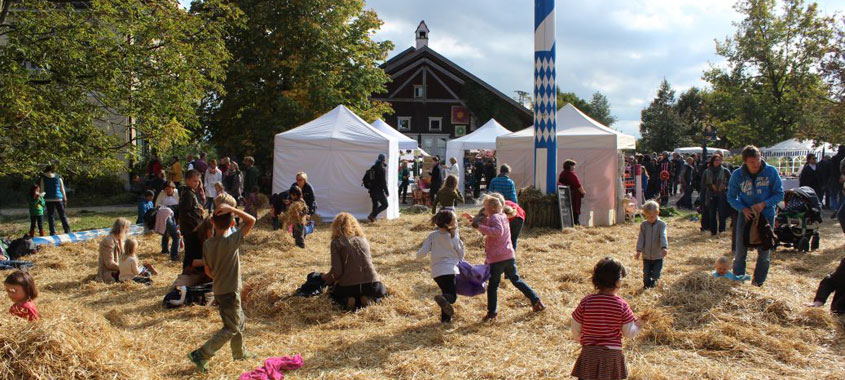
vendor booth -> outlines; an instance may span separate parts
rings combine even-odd
[[[341,105],[314,120],[294,129],[276,135],[274,142],[273,193],[277,193],[288,189],[295,180],[296,173],[301,171],[308,173],[308,182],[313,186],[317,205],[317,214],[325,221],[332,220],[339,212],[349,212],[359,219],[365,219],[371,211],[371,203],[368,192],[362,185],[363,174],[375,163],[379,154],[387,155],[387,184],[390,194],[388,198],[389,208],[378,217],[390,219],[399,217],[398,176],[399,143],[397,139],[380,131],[363,120],[346,107]]]
[[[494,119],[490,119],[489,121],[472,133],[462,137],[451,140],[447,142],[446,157],[442,158],[449,165],[449,159],[453,157],[456,158],[460,166],[459,189],[464,189],[464,180],[466,169],[464,159],[465,151],[470,150],[492,150],[496,149],[497,142],[497,137],[511,133],[511,132],[501,125]]]
[[[580,223],[585,226],[599,226],[616,224],[618,217],[624,217],[619,210],[625,193],[622,184],[624,169],[620,150],[635,149],[636,139],[632,136],[626,135],[607,127],[592,119],[569,103],[557,111],[557,124],[558,172],[562,171],[563,162],[568,159],[574,159],[577,163],[575,171],[580,178],[587,195],[582,200]],[[498,137],[496,141],[497,156],[500,164],[509,164],[512,169],[510,177],[520,189],[534,184],[534,128],[530,127],[520,131]]]
[[[827,143],[822,143],[817,145],[811,140],[805,140],[789,139],[768,147],[760,148],[762,154],[767,163],[777,168],[782,177],[797,177],[806,160],[806,156],[810,153],[815,153],[819,162],[822,160],[821,154],[823,150],[828,154],[832,155],[836,153],[831,145]]]

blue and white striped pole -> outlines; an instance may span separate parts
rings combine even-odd
[[[556,98],[555,63],[555,23],[554,0],[535,0],[535,43],[534,62],[535,66],[534,75],[534,131],[535,135],[534,144],[534,187],[549,194],[555,194],[557,180],[556,171],[557,167],[556,116],[557,107]]]

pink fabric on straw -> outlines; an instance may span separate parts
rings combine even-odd
[[[303,367],[303,361],[301,355],[298,354],[293,356],[275,357],[268,358],[264,362],[264,366],[249,372],[243,373],[239,378],[239,380],[279,380],[284,379],[284,371],[297,369]]]

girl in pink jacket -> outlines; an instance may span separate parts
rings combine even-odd
[[[486,237],[485,246],[486,262],[490,267],[490,278],[487,289],[488,307],[487,315],[483,318],[484,322],[492,322],[496,320],[497,312],[497,293],[503,272],[514,286],[518,289],[530,300],[534,312],[545,310],[545,306],[539,297],[518,275],[517,270],[514,251],[511,240],[511,234],[507,216],[503,212],[504,206],[498,198],[493,196],[486,196],[483,201],[486,219],[477,226],[478,231]]]

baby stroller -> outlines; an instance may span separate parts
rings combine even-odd
[[[812,188],[805,186],[785,191],[783,206],[778,205],[778,212],[775,222],[774,230],[776,237],[776,246],[793,247],[799,251],[804,252],[818,249],[820,237],[817,225],[822,222],[821,210],[822,206],[815,192]]]

